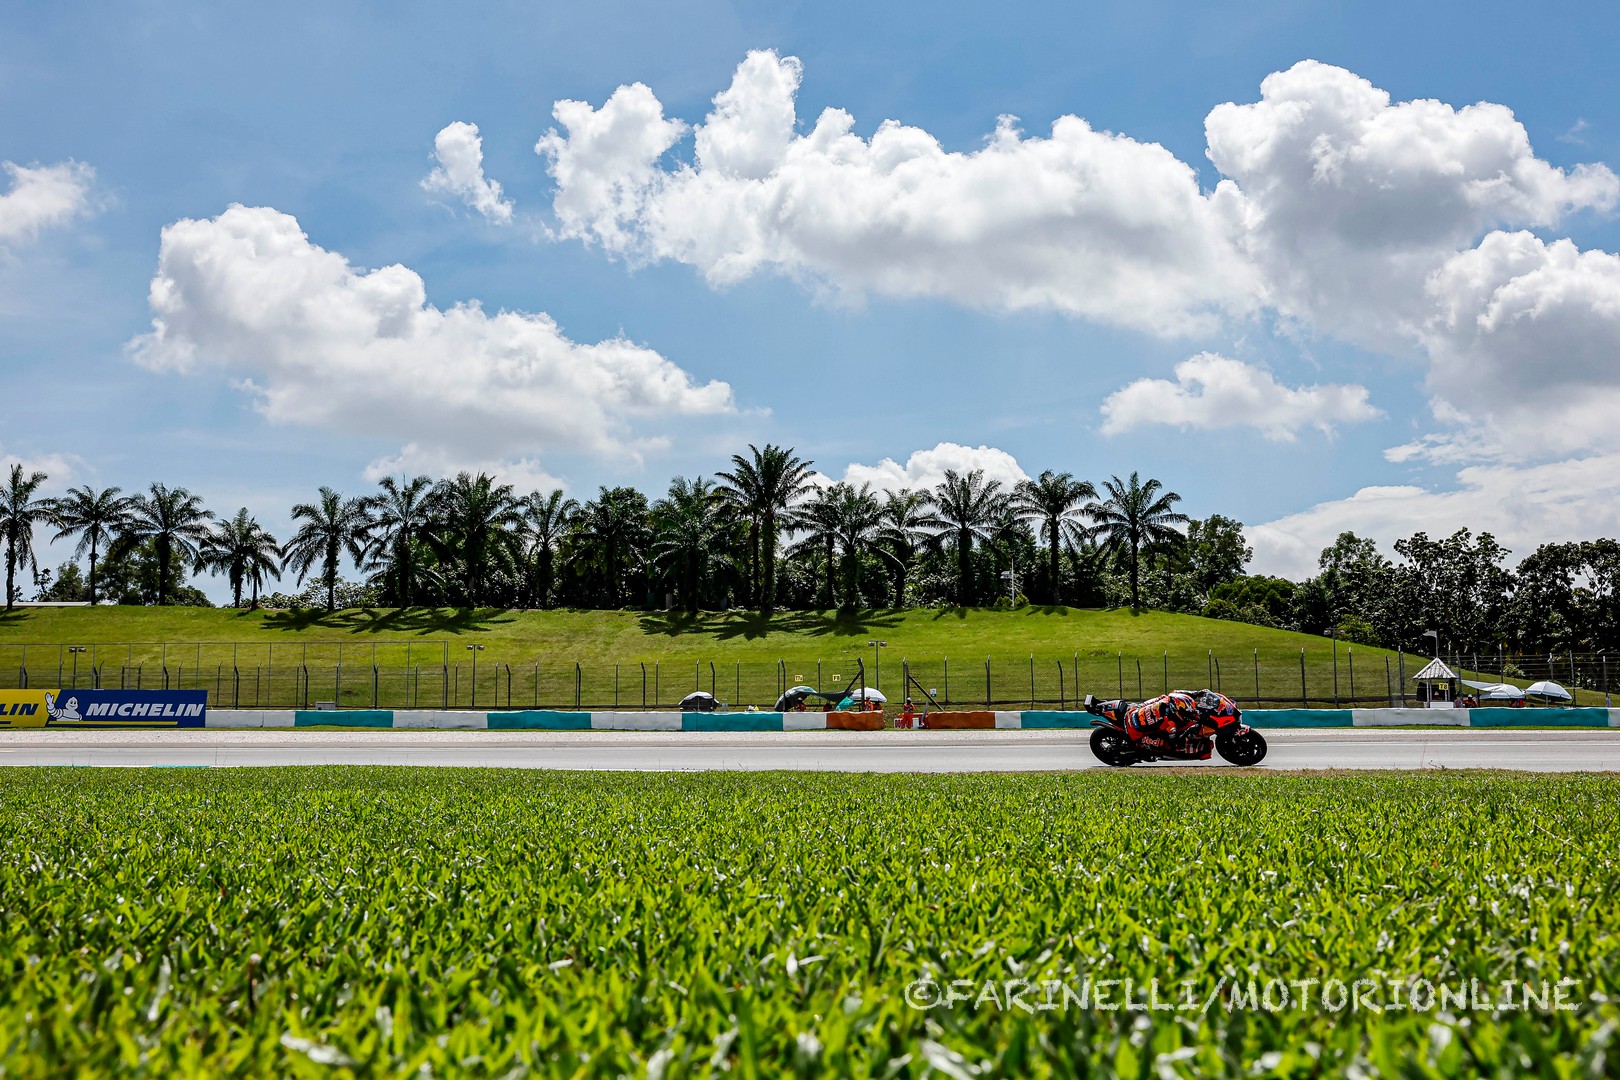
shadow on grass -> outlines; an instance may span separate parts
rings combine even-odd
[[[870,609],[853,611],[821,612],[779,612],[767,617],[755,612],[706,612],[695,614],[680,612],[653,612],[642,615],[639,620],[642,631],[648,635],[708,637],[715,641],[766,639],[772,634],[817,637],[863,636],[878,630],[891,629],[902,624],[902,613],[890,610]]]
[[[266,629],[299,632],[315,629],[326,629],[342,633],[358,635],[392,634],[430,636],[490,632],[494,627],[515,622],[509,612],[499,609],[437,608],[368,609],[344,609],[330,614],[319,609],[265,612],[263,625]]]

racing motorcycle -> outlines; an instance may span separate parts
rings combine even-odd
[[[1210,690],[1194,692],[1179,691],[1135,704],[1122,699],[1100,700],[1087,694],[1083,707],[1095,717],[1090,743],[1094,755],[1107,766],[1123,766],[1159,760],[1208,760],[1212,749],[1233,765],[1254,766],[1263,760],[1267,751],[1266,739],[1256,730],[1242,722],[1242,712],[1229,698]],[[1128,724],[1145,733],[1134,740],[1128,730]]]

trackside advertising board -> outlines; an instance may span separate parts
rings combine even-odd
[[[33,728],[161,727],[202,728],[205,722],[207,692],[203,690],[68,690],[42,689],[0,690],[0,729]]]

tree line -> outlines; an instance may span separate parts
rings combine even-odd
[[[876,492],[868,485],[825,483],[792,448],[751,446],[713,476],[676,477],[656,501],[632,487],[604,487],[583,504],[556,490],[521,494],[487,474],[383,479],[373,493],[346,496],[323,486],[314,500],[292,507],[293,535],[281,542],[245,508],[219,518],[188,490],[156,483],[140,494],[78,486],[57,499],[39,497],[46,475],[14,465],[0,497],[0,537],[5,549],[7,608],[24,595],[15,576],[31,571],[39,599],[151,604],[207,604],[189,574],[223,574],[235,606],[310,607],[402,606],[741,609],[760,611],[1034,603],[1165,609],[1341,637],[1356,643],[1413,648],[1430,629],[1450,652],[1601,650],[1620,645],[1620,546],[1611,540],[1543,545],[1511,571],[1495,537],[1463,530],[1441,541],[1420,533],[1396,543],[1392,561],[1369,540],[1346,532],[1321,554],[1318,574],[1301,582],[1246,573],[1252,553],[1239,522],[1218,514],[1197,521],[1175,510],[1181,495],[1135,473],[1096,484],[1053,470],[1009,486],[975,471],[948,471],[933,488]],[[56,573],[38,568],[33,545],[36,526],[78,546]],[[362,581],[345,581],[339,573],[346,558],[360,569]],[[265,593],[286,575],[304,591]]]

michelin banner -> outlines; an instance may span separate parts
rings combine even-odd
[[[32,728],[161,727],[200,728],[205,724],[207,692],[203,690],[88,690],[31,689],[27,690],[0,690],[0,729]]]

